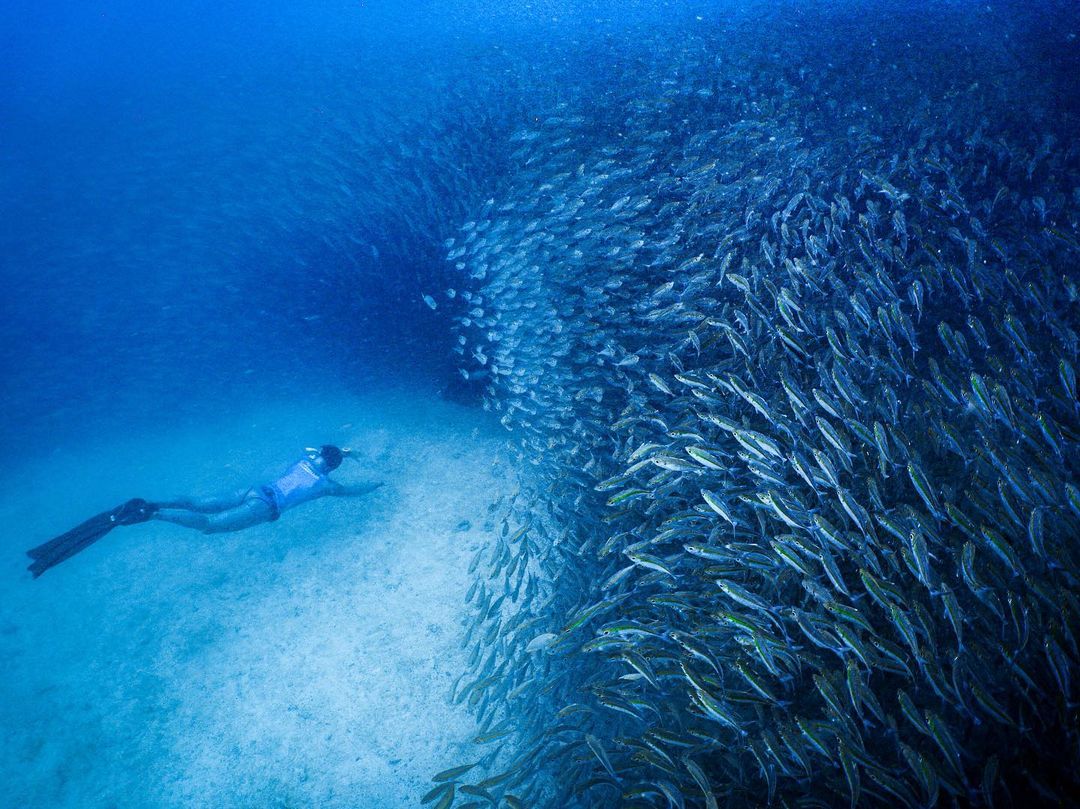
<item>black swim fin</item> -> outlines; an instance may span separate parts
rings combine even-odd
[[[157,507],[140,499],[133,499],[116,508],[93,517],[65,533],[26,552],[34,561],[28,567],[34,578],[86,548],[103,537],[118,525],[130,525],[148,520]]]

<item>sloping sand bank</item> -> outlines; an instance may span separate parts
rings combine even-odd
[[[22,469],[9,469],[0,503],[0,735],[0,777],[8,805],[34,807],[277,807],[415,807],[433,772],[462,761],[474,726],[462,707],[447,704],[450,685],[464,666],[460,619],[472,551],[490,538],[488,507],[512,482],[500,455],[500,430],[475,411],[404,393],[369,398],[290,402],[176,432],[65,448]],[[364,463],[343,466],[344,480],[378,479],[387,485],[362,499],[328,498],[299,507],[276,522],[232,535],[207,536],[158,523],[118,529],[93,547],[32,582],[21,551],[134,494],[150,498],[236,488],[270,478],[306,445],[327,442],[356,447]]]

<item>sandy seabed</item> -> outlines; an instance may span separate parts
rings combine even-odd
[[[23,807],[416,807],[434,772],[466,760],[475,726],[463,708],[449,703],[450,687],[465,665],[460,644],[468,564],[475,550],[493,537],[489,505],[513,485],[499,427],[477,411],[405,392],[361,399],[345,396],[281,403],[196,426],[58,448],[47,457],[4,471],[0,499],[0,804]],[[362,498],[327,498],[300,506],[279,521],[230,535],[208,536],[159,522],[121,528],[34,582],[22,551],[133,495],[151,499],[235,489],[272,478],[308,445],[328,442],[354,447],[361,459],[334,474],[344,481],[381,479],[386,486]]]

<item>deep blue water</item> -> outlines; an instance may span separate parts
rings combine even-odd
[[[147,417],[167,401],[172,412],[194,414],[240,395],[250,398],[327,378],[352,386],[417,375],[442,386],[455,375],[448,319],[423,307],[420,295],[447,280],[441,242],[499,183],[506,135],[555,98],[588,92],[597,58],[630,64],[639,26],[674,26],[704,14],[709,21],[729,14],[722,4],[632,3],[614,10],[602,4],[528,3],[491,6],[480,3],[14,3],[4,5],[0,53],[0,196],[5,214],[0,239],[4,293],[0,356],[8,408],[1,440],[10,447],[62,429]],[[1039,68],[1058,105],[1073,105],[1077,50],[1068,3],[1014,4],[943,4],[953,12],[994,19],[996,46]],[[892,15],[917,32],[917,20],[899,6]],[[454,187],[446,178],[467,175]]]
[[[482,555],[466,572],[461,558],[439,572],[421,544],[403,561],[445,588],[429,598],[414,584],[424,644],[495,615],[559,634],[575,611],[606,598],[614,565],[604,543],[639,539],[640,526],[609,531],[597,483],[623,472],[650,423],[669,435],[697,435],[699,410],[649,400],[716,347],[693,326],[631,323],[652,290],[719,261],[721,247],[754,233],[735,278],[777,269],[762,287],[799,286],[773,264],[772,244],[814,243],[807,234],[855,200],[845,234],[878,232],[881,244],[918,242],[926,253],[895,260],[898,308],[922,298],[907,285],[937,257],[970,272],[999,261],[1003,305],[1047,340],[1008,355],[1011,323],[989,303],[976,313],[1001,333],[960,373],[961,387],[997,373],[1003,398],[1058,422],[987,442],[980,431],[1016,426],[1003,414],[977,425],[971,400],[956,396],[953,467],[932,498],[888,488],[918,477],[904,461],[882,479],[880,517],[955,500],[1026,548],[1045,515],[1051,545],[1071,531],[1078,435],[1067,381],[1076,358],[1077,209],[1080,204],[1080,12],[1071,0],[907,2],[445,2],[438,1],[7,2],[0,7],[0,450],[9,497],[2,502],[13,599],[0,615],[0,636],[17,651],[18,696],[62,693],[38,713],[17,714],[20,761],[36,763],[18,793],[37,805],[115,805],[107,771],[90,765],[97,716],[88,708],[56,750],[29,725],[62,730],[80,672],[31,651],[56,639],[93,673],[154,637],[191,638],[190,659],[234,673],[213,642],[243,620],[237,603],[283,590],[297,614],[322,616],[323,594],[290,554],[318,552],[323,525],[257,535],[271,545],[230,545],[229,565],[263,562],[251,585],[216,570],[205,545],[194,572],[155,579],[146,555],[100,555],[30,591],[21,549],[121,496],[118,487],[240,485],[296,445],[362,437],[372,473],[392,482],[369,514],[329,516],[329,547],[358,531],[392,557],[398,534],[420,543],[429,529]],[[582,708],[563,731],[558,711],[654,675],[607,676],[619,655],[536,658],[521,632],[503,645],[501,628],[478,631],[470,664],[431,653],[440,698],[451,678],[477,687],[469,706],[495,728],[575,734],[557,759],[534,763],[536,805],[555,800],[562,775],[575,800],[666,806],[676,782],[691,806],[706,806],[677,744],[653,757],[626,740],[650,727]],[[1040,687],[1059,677],[1052,699],[1002,684],[996,698],[1025,721],[1052,714],[1031,746],[1001,756],[1013,806],[1040,776],[1034,751],[1060,747],[1074,757],[1078,659],[1066,641],[1077,620],[1039,613],[1040,584],[1076,601],[1072,564],[1023,558],[1030,571],[990,582],[1011,611],[992,631],[970,619],[990,649],[1032,616]],[[284,787],[221,782],[228,765],[188,755],[185,764],[218,774],[210,802],[359,805],[328,766],[321,779],[274,771]],[[736,806],[775,788],[776,768],[693,749]],[[730,315],[748,360],[772,341],[723,285],[691,281],[713,327]],[[941,426],[917,407],[931,373],[922,365],[905,380],[911,414],[892,450],[934,458]],[[63,611],[81,612],[100,582],[127,623],[85,647]],[[961,766],[983,774],[991,719],[938,703],[936,676],[918,702],[979,739]],[[828,759],[820,777],[778,764],[784,794],[855,794],[847,766]],[[362,583],[398,588],[397,572],[369,573],[377,559],[346,556],[334,580],[334,617]],[[1053,467],[1055,489],[1041,500],[1017,482],[963,477],[992,457],[997,469]],[[482,758],[486,775],[516,752],[448,743],[417,765],[435,770]],[[139,725],[157,685],[134,657],[121,666]],[[932,318],[949,319],[946,292],[918,320],[920,350],[947,365]],[[942,772],[943,794],[959,805],[1009,793]],[[664,478],[642,484],[670,498],[642,523],[703,507]],[[656,577],[636,589],[634,572],[610,585],[648,616]],[[518,717],[479,687],[495,667],[504,679],[489,694],[524,693],[531,711]],[[813,222],[761,238],[761,223],[803,214],[801,193],[815,200]],[[907,732],[881,730],[851,695],[872,754]],[[693,731],[702,708],[678,709],[685,687],[654,711]],[[135,805],[185,805],[199,788],[147,793]],[[396,747],[365,758],[367,784],[401,758]],[[629,212],[689,209],[677,229]],[[862,284],[855,236],[837,278]],[[959,558],[968,534],[935,547],[934,565]],[[872,345],[890,307],[875,305],[860,345]],[[948,578],[975,616],[985,592]],[[535,536],[511,555],[504,540],[535,519]],[[384,702],[390,719],[422,723],[422,710]],[[497,418],[511,427],[509,461],[494,450]],[[176,593],[196,599],[198,620],[167,608]],[[1064,765],[1055,760],[1040,797],[1054,799]],[[806,476],[817,516],[828,512],[819,479]],[[398,663],[381,659],[379,680],[392,695]],[[498,497],[515,473],[527,481],[521,499]],[[776,393],[777,369],[760,364],[760,390]],[[679,679],[679,667],[657,652],[662,683]],[[924,601],[915,562],[897,574]],[[451,612],[475,577],[475,606]],[[921,756],[938,756],[943,743],[919,737]],[[815,711],[810,687],[786,701]],[[936,623],[910,665],[942,636]],[[860,657],[872,689],[884,675]],[[536,689],[513,678],[535,665]],[[370,641],[360,618],[344,634]],[[527,566],[536,588],[518,600]],[[811,374],[808,354],[791,366]]]
[[[3,376],[9,415],[2,430],[5,445],[136,419],[159,424],[166,403],[172,418],[305,385],[369,386],[381,379],[448,376],[446,327],[421,307],[418,278],[430,260],[430,243],[397,251],[380,240],[394,238],[393,206],[406,199],[371,202],[394,178],[366,176],[351,164],[369,144],[394,138],[377,116],[434,103],[428,68],[408,58],[414,47],[437,48],[439,43],[395,14],[354,4],[225,4],[5,4],[1,105],[3,122]]]
[[[557,91],[544,77],[555,59],[587,59],[592,40],[619,23],[603,10],[554,5],[493,9],[480,4],[155,3],[5,4],[0,79],[3,224],[2,368],[10,415],[2,427],[5,446],[135,418],[155,423],[163,403],[179,415],[330,379],[349,388],[418,377],[441,387],[455,376],[448,319],[425,308],[420,295],[444,279],[442,240],[460,224],[461,213],[498,187],[497,163],[508,131]]]

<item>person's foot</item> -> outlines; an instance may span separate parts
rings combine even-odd
[[[118,524],[127,525],[137,524],[149,520],[158,507],[140,498],[135,498],[123,504],[114,514],[114,519]]]

